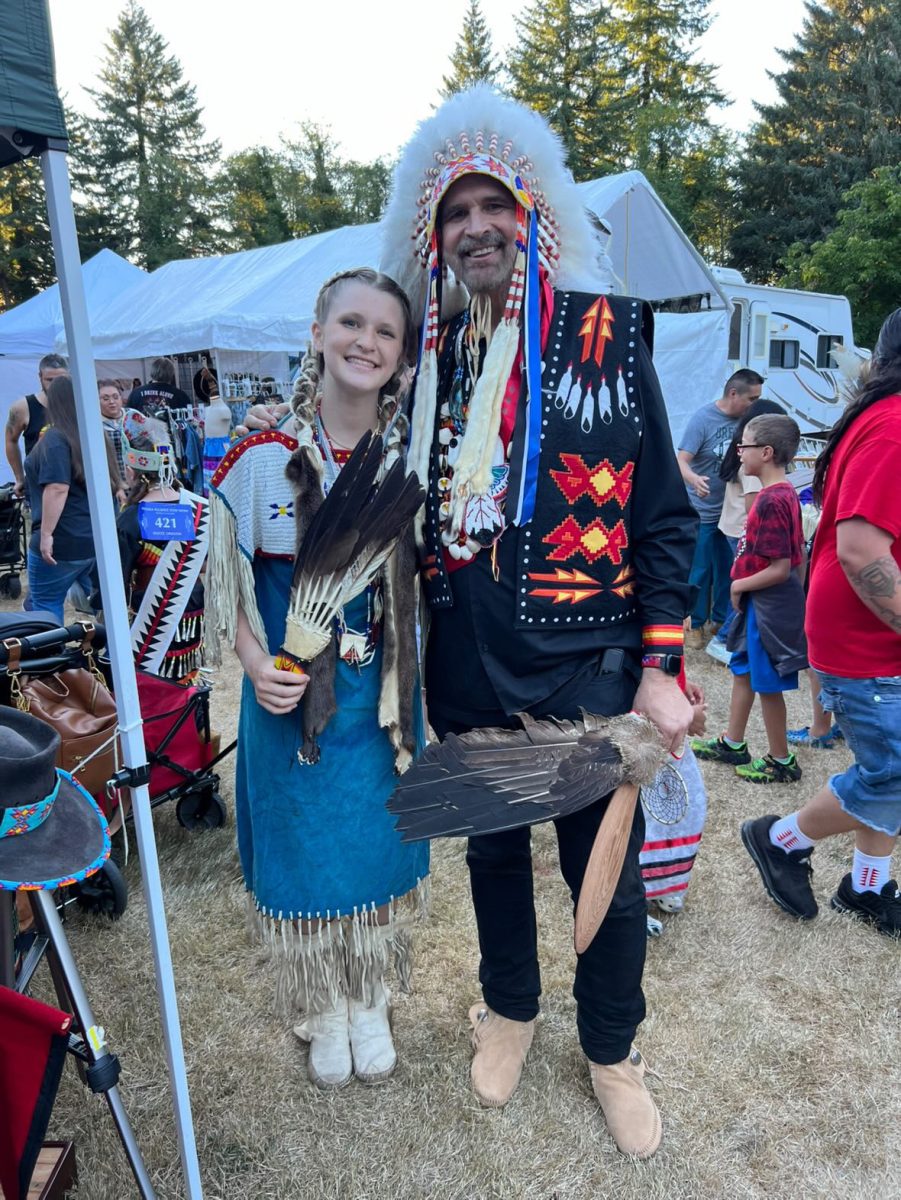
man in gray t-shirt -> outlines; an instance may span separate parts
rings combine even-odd
[[[691,416],[679,445],[677,459],[692,503],[699,514],[700,522],[690,581],[698,590],[692,617],[692,632],[685,637],[688,647],[700,648],[703,644],[703,627],[708,619],[717,627],[722,624],[728,613],[732,550],[718,526],[726,486],[719,474],[720,465],[741,417],[761,393],[763,378],[751,369],[739,369],[727,381],[721,398],[700,408]]]

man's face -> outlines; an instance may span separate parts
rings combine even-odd
[[[762,386],[761,384],[748,385],[746,391],[738,388],[732,388],[726,393],[727,411],[728,415],[735,417],[742,417],[754,402],[760,398]]]
[[[39,371],[39,378],[42,389],[45,395],[53,381],[57,378],[62,376],[66,376],[70,373],[65,368],[45,368]]]
[[[99,390],[100,409],[103,417],[109,420],[117,420],[122,416],[123,408],[122,398],[118,388],[114,386],[105,386]]]
[[[439,213],[439,227],[443,257],[456,276],[471,293],[496,293],[506,296],[516,256],[516,209],[514,197],[503,184],[487,176],[470,174],[454,182],[441,203]]]

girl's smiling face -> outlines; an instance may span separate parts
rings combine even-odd
[[[358,393],[369,395],[379,392],[397,371],[403,356],[405,328],[404,315],[400,302],[392,295],[361,281],[349,280],[337,287],[323,323],[314,322],[311,329],[314,349],[324,356],[323,385],[336,387],[345,394]]]

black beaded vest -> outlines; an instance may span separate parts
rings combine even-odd
[[[653,319],[649,306],[634,298],[555,291],[553,313],[542,362],[541,426],[536,503],[533,518],[521,528],[509,526],[501,538],[499,557],[517,572],[516,628],[609,627],[636,619],[630,537],[633,475],[643,433],[639,354],[641,339],[652,349]],[[444,560],[437,495],[438,430],[436,425],[426,509],[423,587],[432,608],[448,608],[453,602]],[[465,313],[446,326],[439,349],[438,409],[460,375]],[[526,402],[521,394],[510,455],[513,464],[522,460],[519,450],[526,435]],[[511,477],[507,498],[511,513],[520,482]]]

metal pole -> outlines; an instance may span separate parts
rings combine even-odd
[[[62,151],[50,149],[41,154],[51,230],[74,390],[105,621],[113,674],[123,760],[126,768],[137,769],[147,766],[114,515],[89,328],[66,158]],[[132,807],[154,960],[154,964],[183,1174],[189,1200],[200,1200],[202,1194],[173,973],[147,784],[131,789]]]
[[[91,1064],[102,1063],[111,1054],[106,1046],[104,1030],[97,1024],[89,1001],[84,989],[58,914],[53,893],[43,890],[34,893],[32,901],[38,911],[49,938],[48,958],[56,957],[66,997],[59,996],[60,1003],[70,1005]],[[104,1093],[140,1193],[144,1200],[156,1200],[156,1196],[117,1085],[104,1086]]]

